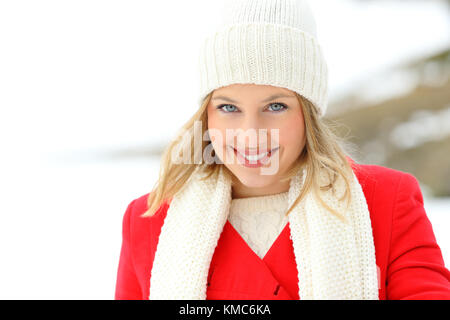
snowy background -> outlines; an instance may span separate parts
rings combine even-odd
[[[207,25],[213,23],[217,2],[209,0],[177,1],[26,1],[0,1],[0,255],[0,299],[113,299],[121,241],[122,218],[128,202],[150,191],[158,173],[159,157],[132,156],[128,157],[111,157],[122,150],[142,149],[165,144],[197,108],[197,51]],[[379,1],[313,0],[312,5],[318,25],[318,34],[330,68],[331,100],[352,90],[352,85],[400,62],[438,51],[450,44],[450,17],[448,8],[443,1]],[[425,197],[425,206],[448,268],[450,264],[450,199]]]

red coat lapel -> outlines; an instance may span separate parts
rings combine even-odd
[[[282,300],[299,299],[298,292],[298,275],[289,228],[287,224],[262,260],[248,245],[228,220],[224,226],[212,259],[208,277],[207,299],[261,299]]]

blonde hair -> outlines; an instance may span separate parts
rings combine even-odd
[[[351,202],[350,183],[352,168],[347,159],[343,147],[349,147],[344,140],[333,133],[330,125],[320,118],[314,105],[307,99],[295,92],[303,112],[305,124],[306,144],[299,157],[289,170],[282,176],[281,180],[286,181],[292,178],[304,165],[307,173],[303,187],[298,197],[286,213],[287,216],[311,189],[324,207],[334,214],[342,221],[346,221],[345,217],[328,206],[319,195],[319,190],[328,190],[333,187],[339,175],[344,178],[345,186],[345,192],[339,200],[347,199],[347,205]],[[159,176],[147,200],[148,208],[140,217],[149,217],[155,214],[157,210],[165,201],[169,201],[185,184],[198,166],[205,164],[199,163],[194,163],[193,159],[199,159],[210,142],[202,140],[202,147],[194,149],[194,135],[190,135],[185,143],[189,144],[191,152],[189,156],[191,161],[179,164],[172,161],[172,154],[178,146],[183,136],[179,135],[174,140],[170,142],[164,151],[162,156]],[[192,132],[195,121],[200,121],[202,125],[202,138],[207,130],[207,108],[212,95],[212,91],[204,100],[201,106],[182,128],[181,132]],[[223,171],[229,178],[233,175],[224,164],[214,162],[204,167],[207,174],[205,179],[214,174],[219,174],[220,165],[224,167]],[[318,173],[323,167],[331,179],[327,185],[321,186]]]

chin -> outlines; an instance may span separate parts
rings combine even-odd
[[[231,170],[236,177],[241,183],[247,187],[252,188],[261,188],[266,187],[272,184],[273,184],[274,176],[266,175],[261,175],[259,174],[259,170],[255,170],[255,173],[251,173],[243,172],[240,170]]]

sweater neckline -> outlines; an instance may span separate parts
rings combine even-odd
[[[279,211],[283,211],[287,210],[288,202],[288,191],[286,192],[271,195],[259,196],[243,198],[232,199],[231,202],[230,213],[232,214],[238,212],[258,212]]]

